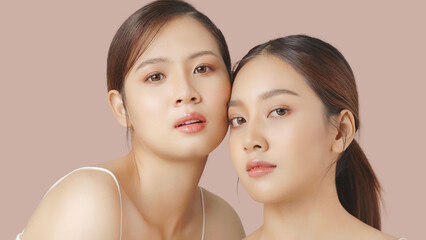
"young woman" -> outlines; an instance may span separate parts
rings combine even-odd
[[[348,63],[339,51],[329,44],[318,39],[302,35],[296,35],[270,41],[255,47],[240,61],[235,71],[231,97],[228,112],[231,130],[229,143],[232,159],[242,183],[252,198],[264,204],[264,224],[246,239],[312,239],[321,240],[396,239],[380,231],[379,191],[380,187],[375,175],[366,157],[354,137],[360,125],[359,120],[358,97],[353,73]]]
[[[185,2],[177,1],[156,1],[145,6],[129,17],[118,30],[110,46],[107,64],[108,100],[113,113],[119,124],[128,129],[131,135],[133,149],[128,155],[95,167],[82,168],[72,172],[56,183],[45,196],[31,218],[24,232],[16,237],[23,240],[38,239],[48,240],[53,239],[103,239],[240,239],[245,236],[240,220],[233,209],[224,200],[197,186],[209,153],[219,145],[227,132],[227,104],[230,94],[230,58],[225,40],[220,30],[204,15]]]

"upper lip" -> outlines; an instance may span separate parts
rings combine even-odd
[[[276,165],[259,159],[252,159],[254,160],[249,160],[246,165],[246,171],[250,171],[255,168],[257,167],[274,168],[276,167]]]
[[[182,117],[177,120],[174,126],[175,128],[179,127],[185,123],[185,122],[193,120],[194,121],[199,121],[203,123],[206,122],[206,118],[201,114],[197,112],[193,112],[191,113],[185,113]]]

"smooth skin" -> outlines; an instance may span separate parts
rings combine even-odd
[[[252,240],[261,239],[324,240],[395,239],[361,222],[346,211],[339,201],[335,185],[335,163],[340,155],[354,138],[355,128],[353,114],[347,110],[342,110],[340,114],[329,120],[325,115],[325,108],[320,99],[301,76],[288,64],[275,56],[266,54],[257,56],[245,65],[237,75],[233,86],[228,113],[231,124],[231,129],[229,145],[233,162],[241,181],[252,198],[264,204],[264,224],[257,230],[246,238]],[[258,159],[277,165],[271,173],[256,177],[250,177],[246,170],[247,161]]]
[[[198,184],[209,153],[215,149],[223,139],[227,130],[227,104],[230,94],[230,81],[216,41],[210,33],[202,24],[187,15],[173,19],[163,26],[147,49],[139,58],[126,77],[124,85],[125,105],[119,92],[112,89],[108,95],[108,100],[114,115],[121,126],[131,128],[133,149],[129,154],[121,158],[99,165],[113,172],[119,181],[123,203],[123,230],[122,239],[201,239],[202,229],[202,210],[200,193]],[[66,239],[115,240],[119,239],[120,225],[120,214],[118,192],[115,182],[107,173],[90,170],[81,170],[72,174],[50,191],[42,201],[32,217],[21,239]],[[205,190],[206,228],[205,239],[242,239],[245,235],[240,219],[230,205],[219,197]],[[207,124],[201,131],[193,133],[184,133],[175,129],[175,122],[185,114],[193,112],[201,113],[206,119]]]

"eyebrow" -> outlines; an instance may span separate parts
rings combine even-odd
[[[219,58],[214,52],[207,50],[203,50],[205,51],[201,51],[191,54],[188,58],[188,60],[191,60],[198,57],[205,55],[211,55],[216,57]]]
[[[277,95],[284,94],[288,94],[296,96],[300,96],[298,94],[290,90],[286,89],[274,89],[269,91],[268,91],[260,95],[260,98],[264,100]]]
[[[230,100],[228,104],[228,108],[231,107],[242,105],[242,102],[239,100]]]
[[[278,95],[283,94],[287,94],[296,96],[300,96],[298,94],[290,90],[286,89],[274,89],[269,91],[268,91],[260,95],[259,96],[260,99],[264,100],[272,97]],[[240,100],[230,100],[228,104],[228,108],[230,107],[242,105],[242,101]]]
[[[141,68],[142,68],[147,65],[152,64],[169,62],[171,61],[165,58],[152,58],[154,59],[150,59],[143,62],[138,65],[135,70],[136,71]],[[205,51],[201,51],[191,54],[188,58],[188,60],[191,60],[198,57],[205,55],[210,55],[214,56],[218,58],[218,56],[214,53],[212,51],[206,50]]]
[[[137,66],[135,70],[136,71],[141,68],[142,68],[147,65],[151,64],[160,63],[169,62],[169,60],[164,58],[155,58],[151,59],[144,61]]]

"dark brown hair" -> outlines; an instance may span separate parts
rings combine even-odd
[[[224,37],[220,30],[215,26],[209,18],[197,10],[191,5],[185,2],[176,0],[161,0],[149,3],[131,15],[120,27],[116,33],[111,43],[108,54],[107,65],[107,83],[108,91],[113,89],[117,90],[124,95],[123,89],[125,77],[136,61],[149,45],[161,27],[173,18],[179,16],[190,16],[202,23],[216,40],[224,62],[230,77],[231,73],[231,61],[227,45]]]
[[[244,65],[258,55],[269,54],[276,56],[292,66],[298,73],[302,75],[308,84],[320,98],[325,107],[327,119],[334,115],[338,115],[342,110],[347,109],[353,113],[355,121],[355,127],[357,131],[360,125],[359,118],[358,93],[353,73],[347,61],[337,49],[322,40],[304,35],[294,35],[286,37],[275,39],[259,45],[251,49],[238,64],[233,74],[233,80]],[[355,139],[340,156],[337,162],[335,181],[339,199],[344,208],[351,214],[367,224],[380,230],[381,226],[380,215],[380,185],[370,165],[366,156]]]

